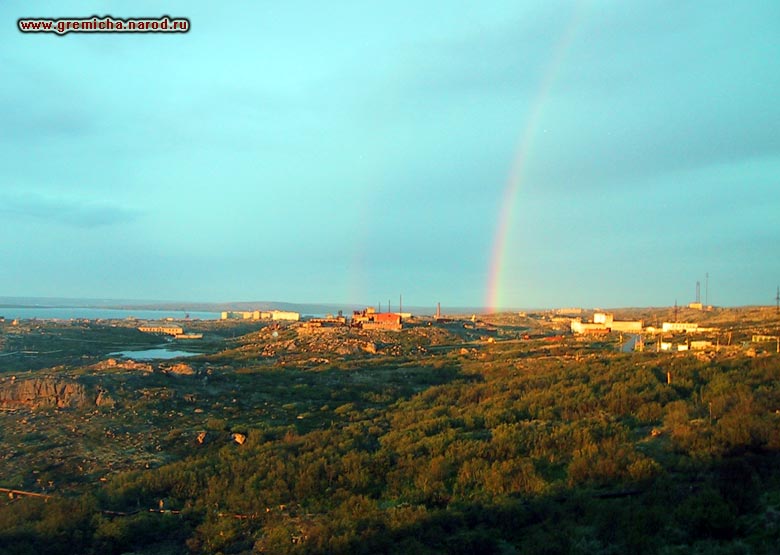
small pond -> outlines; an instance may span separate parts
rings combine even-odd
[[[137,361],[164,360],[182,357],[196,356],[203,353],[197,353],[178,350],[172,350],[161,348],[154,348],[156,349],[151,349],[131,351],[122,351],[111,353],[109,353],[109,356],[120,356],[124,358],[132,359]]]

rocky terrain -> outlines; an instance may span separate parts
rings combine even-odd
[[[106,402],[106,397],[102,390],[96,393],[87,390],[84,385],[78,382],[55,377],[43,377],[20,379],[12,376],[0,378],[0,408],[7,409],[22,407],[37,409],[44,407],[61,408],[82,408],[90,406],[99,406]]]
[[[686,467],[696,476],[713,474],[701,462],[748,451],[759,457],[778,448],[777,359],[772,344],[746,344],[754,330],[776,330],[780,321],[750,311],[748,321],[723,330],[735,338],[731,346],[691,353],[619,353],[620,336],[592,339],[567,336],[558,321],[546,316],[506,314],[480,320],[421,321],[395,332],[272,324],[202,324],[205,340],[190,344],[199,355],[180,359],[144,361],[109,354],[129,348],[165,347],[158,337],[142,345],[132,328],[37,323],[4,335],[5,352],[21,354],[0,358],[0,487],[50,496],[50,504],[81,500],[86,528],[95,526],[93,552],[157,553],[168,532],[143,536],[154,545],[144,552],[135,542],[132,525],[154,530],[164,520],[142,520],[138,510],[178,515],[167,523],[183,535],[173,552],[283,552],[293,539],[311,545],[314,538],[358,537],[363,511],[373,515],[377,529],[417,536],[400,518],[428,530],[428,518],[455,518],[454,529],[465,526],[452,502],[475,503],[473,515],[489,514],[480,503],[519,502],[518,519],[537,495],[551,496],[531,511],[543,511],[562,494],[587,497],[643,490],[656,476],[674,476],[667,492],[694,499]],[[567,512],[571,531],[591,542],[589,529],[574,517],[582,507]],[[753,519],[753,511],[775,511],[772,499],[760,499],[759,509],[743,508],[739,518]],[[0,507],[8,523],[20,501],[15,499]],[[338,520],[357,523],[351,532],[328,528]],[[122,546],[102,551],[99,542],[120,537]],[[738,319],[737,313],[716,315],[723,323]],[[347,545],[313,552],[349,552]],[[590,492],[595,486],[609,488],[608,492]],[[673,522],[663,525],[680,535]],[[76,337],[86,341],[80,353]],[[594,519],[606,507],[593,508]],[[657,503],[645,495],[641,503]]]

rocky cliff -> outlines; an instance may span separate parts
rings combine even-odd
[[[83,384],[70,380],[51,377],[20,379],[12,377],[0,380],[0,407],[5,408],[27,407],[31,408],[48,407],[64,408],[93,406],[104,403],[105,391],[94,394],[88,391]]]

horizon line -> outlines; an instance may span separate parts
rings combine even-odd
[[[9,300],[73,301],[75,304],[58,308],[95,308],[83,304],[87,302],[104,303],[116,303],[129,302],[159,306],[175,304],[180,305],[210,305],[217,307],[240,304],[255,304],[318,305],[324,307],[370,307],[376,305],[357,302],[343,302],[321,301],[304,302],[273,300],[252,300],[210,301],[186,300],[148,299],[137,298],[33,296],[0,296],[0,308],[55,308],[51,306],[12,305],[2,301]],[[560,310],[566,308],[575,308],[584,311],[601,311],[614,310],[674,308],[676,305],[647,305],[597,306],[573,305],[566,305],[519,307],[495,307],[472,305],[447,305],[443,307],[449,312],[457,311],[474,312],[485,314],[496,314],[514,312],[531,312]],[[713,308],[732,308],[775,307],[773,304],[754,304],[716,305],[709,305]],[[408,308],[417,310],[431,308],[435,311],[436,303],[429,305],[408,304]],[[681,309],[688,309],[687,304],[677,306]],[[102,308],[120,308],[115,306],[103,306]]]

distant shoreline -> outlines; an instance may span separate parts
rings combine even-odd
[[[285,310],[297,312],[303,315],[335,314],[341,311],[348,316],[353,311],[376,305],[348,303],[296,303],[280,301],[239,301],[217,302],[111,299],[66,298],[52,297],[0,297],[0,312],[9,310],[64,309],[85,309],[168,312],[210,312],[260,310]],[[441,309],[442,315],[464,315],[477,314],[482,315],[516,313],[541,313],[559,310],[559,307],[503,308],[491,310],[486,307],[449,306],[442,304]],[[581,307],[583,314],[595,311],[618,311],[659,310],[673,307],[654,304],[653,306],[594,307]],[[436,313],[436,306],[434,302],[431,306],[403,306],[403,312],[410,312],[415,315],[432,315]],[[768,305],[754,305],[726,306],[714,307],[718,309],[750,309]],[[387,311],[387,304],[382,303],[379,311]],[[399,306],[390,304],[390,311],[397,311]],[[688,307],[680,306],[680,310],[684,310]]]

